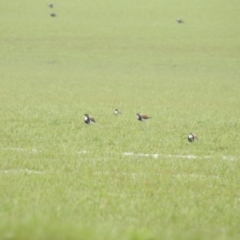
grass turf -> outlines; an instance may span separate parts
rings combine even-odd
[[[40,1],[36,3],[27,0],[22,2],[1,1],[0,6],[0,53],[0,102],[1,133],[0,166],[1,195],[0,216],[0,234],[2,239],[205,239],[238,239],[240,218],[238,212],[240,202],[239,187],[240,94],[239,45],[240,38],[239,27],[238,1],[211,1],[162,1],[123,1],[116,3],[108,0],[91,2],[87,1],[55,2],[56,18],[50,18],[47,3]],[[85,113],[93,114],[97,122],[93,127],[85,125],[82,118]],[[138,122],[135,115],[139,111],[154,117],[145,123]],[[198,135],[199,141],[189,145],[185,137],[192,131]],[[120,116],[114,116],[113,111],[116,107],[123,111]],[[175,22],[178,17],[183,18],[184,24]]]

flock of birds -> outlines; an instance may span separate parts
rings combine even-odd
[[[96,122],[94,118],[88,114],[85,114],[84,117],[84,122],[87,124],[92,124]],[[141,121],[145,121],[152,118],[144,114],[138,113],[136,115],[138,120]],[[195,134],[191,133],[188,136],[188,141],[191,142],[198,140],[197,136]],[[52,3],[49,3],[48,6],[48,7],[52,9],[56,6]],[[114,112],[115,115],[117,115],[121,113],[118,109],[115,109]],[[52,11],[50,14],[51,17],[55,17],[58,15]],[[183,20],[179,18],[175,20],[180,24],[183,23]]]
[[[87,124],[91,124],[96,123],[95,119],[91,116],[89,114],[85,114],[84,117],[84,122]],[[145,121],[151,118],[153,118],[141,113],[137,113],[136,115],[138,120],[141,121]],[[122,112],[118,109],[115,109],[114,112],[115,115],[118,115]]]
[[[53,9],[55,5],[53,3],[49,3],[48,6],[49,8]],[[57,15],[53,12],[51,12],[50,15],[52,17],[56,17]]]
[[[176,19],[177,23],[181,24],[185,22],[181,19],[179,18]],[[49,3],[48,6],[49,8],[53,9],[55,5],[54,3]],[[50,14],[51,17],[56,17],[57,16],[56,13],[52,12]]]
[[[96,123],[96,122],[93,116],[88,115],[90,114],[85,114],[84,117],[84,122],[89,125],[92,124]],[[138,120],[142,122],[148,120],[148,119],[153,118],[146,115],[147,114],[137,113],[136,116],[137,116],[137,120]],[[189,142],[191,142],[198,141],[198,137],[193,133],[189,133],[188,137],[187,138]],[[117,115],[121,114],[121,111],[119,109],[115,109],[114,112],[115,115]]]

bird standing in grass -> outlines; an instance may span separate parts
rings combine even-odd
[[[50,3],[48,4],[49,8],[54,8],[55,5],[52,3]],[[57,15],[55,13],[51,12],[50,15],[52,17],[56,17]]]
[[[51,18],[52,17],[56,17],[56,14],[54,13],[50,13]]]
[[[198,138],[195,134],[191,133],[188,135],[188,140],[189,142],[198,141]]]
[[[148,116],[144,114],[138,113],[136,115],[138,120],[141,121],[145,121],[151,118],[151,117]]]
[[[184,23],[182,19],[179,18],[175,20],[179,23],[179,24]]]
[[[53,3],[49,3],[48,5],[51,9],[52,7],[53,9],[54,5]]]
[[[90,114],[85,114],[84,117],[84,122],[87,124],[92,124],[96,122],[94,118],[90,116],[88,115]]]
[[[119,109],[115,109],[114,112],[115,115],[119,115],[121,113]]]

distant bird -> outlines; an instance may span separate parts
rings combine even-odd
[[[57,15],[54,13],[50,13],[51,18],[52,17],[56,17]]]
[[[53,3],[49,3],[48,5],[51,9],[52,7],[53,9],[54,5]]]
[[[179,18],[175,20],[179,23],[179,24],[184,23],[182,19]]]
[[[198,138],[195,134],[191,133],[188,135],[188,140],[189,142],[198,141]]]
[[[90,114],[85,114],[84,117],[84,122],[87,124],[92,124],[96,122],[94,118],[90,116],[88,115]]]
[[[147,115],[139,113],[136,114],[138,120],[141,121],[145,121],[151,118],[152,117],[148,117]]]
[[[119,109],[115,109],[114,112],[115,115],[119,115],[121,113]]]

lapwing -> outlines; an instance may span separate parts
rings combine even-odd
[[[52,7],[53,9],[54,5],[53,3],[49,3],[48,5],[51,9]]]
[[[96,122],[94,118],[90,116],[88,115],[90,114],[85,114],[84,117],[84,122],[87,124],[92,124]]]
[[[198,141],[198,138],[195,134],[191,133],[187,136],[189,137],[187,138],[189,142]]]
[[[119,115],[121,113],[119,109],[115,109],[114,112],[115,115]]]
[[[54,13],[50,13],[51,18],[52,17],[56,17],[57,15]]]
[[[151,118],[151,117],[148,116],[144,114],[138,113],[136,115],[138,120],[141,121],[145,121]]]
[[[184,23],[182,19],[179,18],[175,20],[179,23],[179,24]]]

